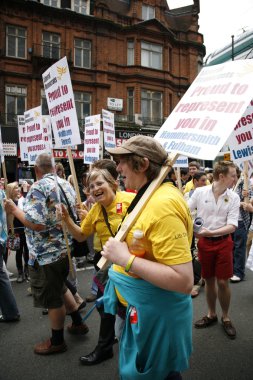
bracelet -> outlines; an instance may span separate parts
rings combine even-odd
[[[127,272],[127,274],[130,270],[134,260],[136,256],[135,255],[131,255],[127,263],[125,268],[125,272]]]

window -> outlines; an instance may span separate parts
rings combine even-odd
[[[73,0],[74,2],[74,8],[73,10],[78,13],[85,14],[83,15],[89,14],[89,1],[85,0]]]
[[[142,90],[141,93],[141,111],[144,123],[147,118],[146,122],[152,121],[153,122],[157,124],[161,123],[162,119],[162,102],[163,98],[161,92],[157,92],[146,90]]]
[[[60,6],[60,0],[40,0],[41,3],[48,6],[57,7],[59,8]]]
[[[26,43],[27,33],[25,28],[14,26],[8,25],[6,28],[6,55],[10,57],[21,58],[26,58]]]
[[[142,18],[143,20],[147,20],[155,18],[155,8],[151,6],[147,5],[142,5]]]
[[[22,115],[26,109],[27,88],[15,85],[6,85],[5,90],[5,95],[6,117],[6,123],[12,123],[14,122],[17,115]]]
[[[60,57],[60,35],[58,34],[53,33],[49,32],[43,32],[42,39],[43,44],[42,45],[43,50],[42,53],[43,57],[49,58],[56,59],[58,60]]]
[[[127,91],[127,112],[129,121],[134,121],[134,89],[130,89],[130,87]]]
[[[78,119],[83,119],[86,117],[91,115],[91,103],[92,97],[90,93],[76,92],[74,92],[75,103],[76,107],[77,115]]]
[[[91,41],[82,39],[75,39],[74,42],[74,51],[75,61],[74,65],[77,67],[87,68],[91,68]]]
[[[49,113],[47,101],[45,93],[45,90],[43,89],[41,89],[41,105],[42,115],[48,115]]]
[[[134,65],[134,42],[133,40],[129,40],[128,42],[127,40],[127,65]]]
[[[162,60],[163,56],[162,51],[162,46],[157,44],[149,43],[145,42],[141,42],[141,65],[144,66],[156,69],[162,69]]]

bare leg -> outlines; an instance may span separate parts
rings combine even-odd
[[[48,309],[48,313],[51,325],[51,328],[54,330],[59,330],[64,328],[64,324],[66,312],[64,304],[62,307],[54,309]]]
[[[206,279],[205,280],[205,286],[206,298],[208,306],[208,317],[210,318],[214,318],[212,317],[216,316],[216,305],[217,293],[216,286],[215,277],[210,278]]]
[[[64,295],[64,302],[68,313],[71,313],[77,310],[78,310],[78,306],[73,295],[72,294],[69,289],[68,289]]]
[[[228,280],[217,280],[218,288],[218,298],[221,306],[223,319],[225,321],[229,320],[228,316],[228,312],[230,304],[231,294],[229,286]]]

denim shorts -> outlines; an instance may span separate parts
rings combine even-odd
[[[29,266],[29,271],[31,288],[35,307],[46,308],[50,309],[59,308],[64,304],[64,300],[63,295],[66,293],[67,289],[65,282],[69,272],[69,266],[68,255],[52,263],[40,266],[36,260],[34,266]]]

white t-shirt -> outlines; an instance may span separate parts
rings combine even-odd
[[[196,208],[197,212],[197,217],[203,218],[204,222],[203,226],[209,230],[214,230],[218,229],[227,225],[234,225],[236,228],[238,225],[239,211],[240,205],[240,199],[238,195],[230,189],[227,189],[224,193],[219,196],[217,204],[212,189],[212,185],[208,185],[203,187],[197,188],[192,195],[188,202],[189,207],[192,213]]]

